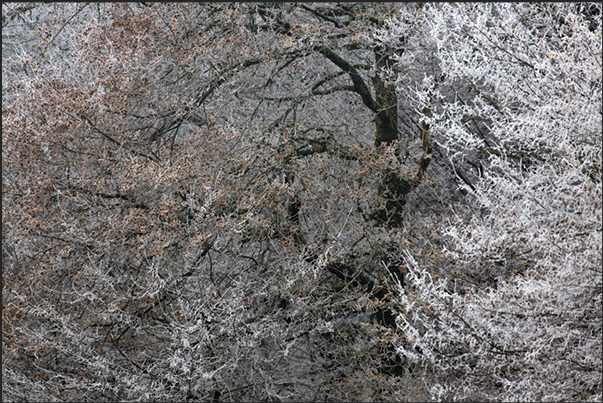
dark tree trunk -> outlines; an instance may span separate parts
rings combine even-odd
[[[398,118],[398,103],[396,91],[394,86],[388,86],[383,77],[378,73],[390,67],[391,62],[388,54],[388,50],[376,46],[375,53],[377,69],[377,73],[372,79],[375,92],[375,101],[379,108],[375,117],[376,130],[375,141],[375,146],[378,148],[390,145],[399,139]],[[386,220],[389,225],[398,226],[402,223],[402,209],[405,204],[405,198],[412,188],[407,179],[403,178],[396,172],[387,172],[384,179],[382,191],[387,198],[386,205],[386,210],[380,214]]]
[[[375,92],[375,100],[379,109],[375,118],[376,130],[375,144],[378,148],[383,145],[389,145],[399,138],[398,127],[398,108],[397,95],[393,86],[388,86],[379,72],[389,67],[390,61],[387,53],[387,49],[376,48],[375,51],[377,70],[378,71],[372,79]]]

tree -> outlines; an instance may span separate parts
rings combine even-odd
[[[389,48],[374,42],[371,33],[398,10],[394,4],[170,4],[158,3],[18,5],[4,3],[3,8],[3,38],[3,73],[3,190],[3,394],[9,399],[56,400],[376,400],[405,399],[409,391],[400,386],[407,368],[394,348],[399,337],[394,318],[392,296],[403,280],[398,249],[405,243],[403,224],[412,190],[423,184],[430,153],[427,127],[383,75],[391,64]],[[416,19],[420,11],[410,5],[401,11]]]
[[[444,274],[428,262],[406,253],[411,293],[400,293],[400,303],[407,310],[399,318],[408,342],[399,346],[403,355],[437,368],[431,394],[440,399],[488,399],[510,401],[600,401],[602,396],[601,299],[601,169],[602,161],[601,92],[601,4],[509,4],[461,4],[427,5],[425,12],[430,35],[422,38],[435,50],[443,76],[427,76],[424,89],[417,92],[416,100],[431,103],[431,115],[426,117],[434,137],[453,163],[470,202],[455,206],[456,214],[442,231],[448,238],[441,257],[451,262]],[[392,45],[408,28],[401,19],[392,19],[381,35],[381,40]]]
[[[548,400],[601,400],[601,20],[599,4],[576,4],[194,3],[3,3],[3,400],[425,400],[424,384],[437,399]]]

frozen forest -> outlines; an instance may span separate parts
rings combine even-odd
[[[2,401],[325,401],[602,401],[602,3],[27,3],[2,3]]]

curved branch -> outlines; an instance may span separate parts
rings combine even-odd
[[[340,22],[325,15],[321,13],[317,10],[309,7],[302,3],[300,5],[304,10],[308,11],[313,14],[319,18],[332,23],[338,28],[342,28],[343,27]]]
[[[379,104],[372,98],[369,88],[356,69],[352,64],[345,60],[331,49],[331,48],[325,45],[317,45],[314,49],[322,54],[337,66],[348,73],[353,83],[353,91],[360,95],[363,102],[369,109],[375,113],[378,113],[381,108]]]
[[[350,91],[355,92],[355,87],[353,86],[346,85],[342,86],[338,86],[334,87],[321,91],[312,91],[312,95],[319,96],[329,95],[336,92],[345,91]]]
[[[228,69],[219,77],[211,81],[206,87],[205,91],[200,94],[195,101],[194,106],[199,108],[207,98],[218,88],[229,79],[237,72],[239,68],[246,68],[260,63],[262,59],[252,59],[239,63],[235,64]]]

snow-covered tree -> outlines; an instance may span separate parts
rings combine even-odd
[[[467,201],[454,206],[455,213],[441,229],[445,242],[438,251],[447,263],[444,268],[406,253],[410,288],[399,296],[406,310],[398,319],[408,341],[400,346],[401,355],[429,364],[436,374],[432,380],[432,394],[439,399],[489,399],[507,401],[601,401],[602,395],[602,291],[601,210],[602,184],[602,70],[601,5],[593,3],[454,3],[425,5],[425,35],[417,36],[439,59],[439,74],[426,74],[423,85],[416,86],[415,98],[429,108],[431,114],[424,116],[439,147],[444,150],[458,176]],[[378,38],[393,46],[403,37],[414,37],[403,18],[393,18]],[[407,54],[399,52],[398,64],[408,63]]]
[[[3,3],[3,395],[8,400],[324,400],[401,400],[410,391],[400,387],[406,365],[394,351],[397,332],[390,301],[400,279],[398,248],[409,195],[423,181],[428,163],[427,130],[417,128],[414,108],[407,109],[383,73],[391,64],[389,49],[376,45],[371,33],[399,8],[395,3],[292,4],[288,3],[82,3],[24,4]]]
[[[496,400],[601,400],[601,15],[597,4],[205,3],[3,3],[3,121],[2,128],[3,400],[246,400],[424,400],[419,380],[439,399],[484,398]]]

